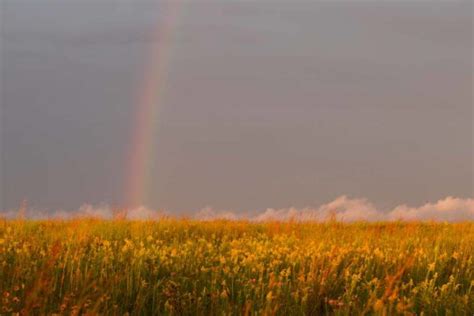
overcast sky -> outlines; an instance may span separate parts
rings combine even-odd
[[[203,0],[184,2],[175,23],[167,68],[168,72],[155,133],[152,195],[142,204],[178,212],[198,209],[209,205],[219,209],[256,210],[272,207],[301,207],[321,204],[343,194],[367,198],[384,208],[403,203],[418,204],[450,196],[468,198],[473,196],[472,1],[335,1]],[[51,209],[74,209],[85,203],[124,204],[127,161],[137,100],[154,40],[160,41],[154,34],[166,11],[159,1],[0,0],[1,16],[0,60],[1,144],[0,209],[14,208],[25,197],[33,207]]]

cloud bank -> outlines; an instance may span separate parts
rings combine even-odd
[[[418,207],[412,207],[405,205],[400,205],[391,210],[385,211],[378,210],[375,205],[365,198],[350,198],[344,195],[328,203],[324,204],[317,208],[286,208],[278,209],[270,208],[254,216],[240,215],[237,213],[226,211],[221,212],[206,208],[196,214],[195,218],[200,220],[221,219],[246,219],[256,221],[286,221],[290,220],[301,221],[323,221],[332,219],[345,222],[362,221],[393,221],[397,220],[414,221],[447,221],[451,222],[468,221],[474,220],[474,199],[469,198],[465,199],[450,197],[445,198],[433,203],[427,203]]]
[[[230,220],[246,220],[258,222],[271,221],[318,221],[335,220],[344,222],[363,221],[394,221],[398,220],[415,221],[443,221],[454,222],[474,220],[474,198],[457,198],[448,196],[433,203],[429,203],[416,207],[400,205],[388,211],[378,210],[375,205],[365,198],[353,198],[343,195],[330,202],[315,208],[285,208],[279,209],[269,208],[262,212],[257,213],[243,212],[236,212],[228,210],[215,210],[210,207],[204,208],[187,217],[204,221],[221,219]],[[166,217],[177,217],[171,213],[164,211],[156,211],[142,206],[134,209],[126,210],[118,210],[106,205],[95,205],[85,204],[76,211],[60,211],[52,212],[29,209],[1,212],[0,217],[9,218],[26,217],[24,218],[39,219],[58,218],[62,219],[81,218],[81,217],[106,219],[121,218],[133,220],[151,220]]]

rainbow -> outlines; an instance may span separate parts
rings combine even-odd
[[[155,32],[153,33],[151,55],[149,59],[142,84],[137,96],[137,101],[134,106],[136,107],[131,138],[131,147],[128,152],[125,194],[125,203],[128,208],[141,206],[146,203],[151,185],[150,171],[154,160],[154,150],[153,146],[156,136],[158,116],[159,109],[163,102],[164,88],[167,75],[167,68],[169,64],[171,55],[170,52],[173,45],[173,38],[175,33],[179,15],[182,10],[182,0],[168,0],[160,3],[160,9],[163,9],[166,13],[161,21],[157,25]]]

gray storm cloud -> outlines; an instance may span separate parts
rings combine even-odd
[[[154,140],[147,150],[153,163],[147,172],[153,192],[139,203],[160,209],[193,211],[210,203],[215,209],[200,210],[198,218],[212,218],[214,212],[225,218],[243,217],[239,210],[248,210],[251,218],[323,218],[334,209],[345,219],[386,217],[387,207],[407,203],[392,216],[438,216],[450,219],[463,212],[440,211],[436,200],[447,195],[473,198],[472,91],[472,0],[376,0],[308,1],[230,0],[182,1],[182,11],[165,31],[170,12],[162,0],[69,1],[59,0],[0,0],[1,99],[0,146],[0,210],[14,209],[25,196],[35,208],[74,210],[84,202],[93,203],[79,211],[113,216],[113,208],[97,204],[105,201],[113,205],[126,205],[133,141],[139,101],[152,73],[153,56],[166,67],[166,76],[160,76],[160,99],[156,107],[153,132],[143,137]],[[362,199],[340,198],[321,206],[343,192],[352,197],[369,197],[377,208]],[[140,218],[150,216],[145,208],[128,212]],[[169,51],[168,58],[153,52],[160,44]],[[295,204],[306,209],[264,209],[269,206],[290,207]],[[423,203],[434,202],[418,211]]]
[[[394,221],[398,220],[415,221],[446,221],[451,222],[470,221],[474,220],[474,199],[466,198],[447,197],[434,202],[415,207],[400,205],[388,211],[378,210],[375,205],[365,198],[353,198],[343,195],[330,202],[317,207],[297,208],[293,207],[277,209],[269,208],[262,212],[237,212],[229,210],[216,210],[210,207],[204,208],[192,214],[189,218],[205,221],[222,219],[229,220],[247,220],[256,222],[275,221],[324,221],[333,219],[344,222],[365,221]],[[155,220],[165,217],[172,218],[176,216],[169,212],[152,210],[144,206],[124,211],[115,209],[105,204],[96,206],[84,203],[77,211],[62,211],[50,212],[42,210],[27,209],[22,211],[14,210],[2,212],[0,216],[6,218],[16,218],[21,215],[32,219],[46,219],[57,218],[62,219],[89,218],[112,219],[118,217],[134,220]]]

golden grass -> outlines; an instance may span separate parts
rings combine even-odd
[[[168,314],[212,315],[233,314],[285,315],[356,314],[426,314],[473,315],[474,308],[474,223],[446,224],[424,223],[276,223],[259,223],[223,221],[203,222],[183,220],[168,220],[135,222],[122,220],[108,221],[83,219],[67,221],[0,220],[0,314],[99,314],[122,315],[127,313],[135,315]]]

